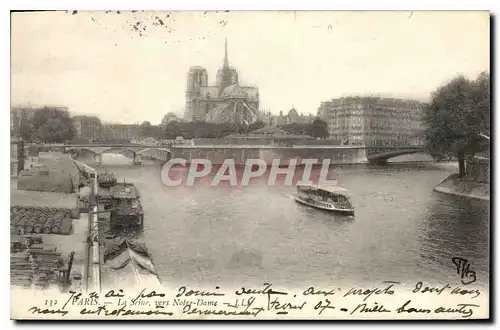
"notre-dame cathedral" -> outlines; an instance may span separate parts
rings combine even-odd
[[[214,123],[225,123],[227,122],[248,125],[258,120],[260,115],[259,108],[259,93],[257,87],[240,86],[238,82],[238,74],[235,68],[229,66],[227,46],[227,40],[226,38],[223,66],[219,69],[217,73],[215,86],[208,86],[208,74],[205,68],[198,66],[191,67],[187,75],[186,105],[184,119],[186,121],[202,121]]]

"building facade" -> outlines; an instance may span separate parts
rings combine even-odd
[[[134,140],[139,138],[141,130],[139,125],[135,124],[104,124],[103,127],[103,138],[110,140],[124,140],[129,141]]]
[[[205,68],[198,66],[191,67],[188,73],[187,80],[185,113],[184,120],[188,122],[195,121],[202,121],[216,123],[231,122],[241,124],[250,124],[259,120],[259,93],[258,88],[249,86],[240,86],[238,73],[236,69],[229,66],[227,46],[227,41],[226,39],[223,66],[219,69],[217,73],[215,86],[208,86],[208,74]]]
[[[330,137],[346,144],[373,146],[420,146],[425,144],[423,114],[424,103],[418,101],[375,97],[345,97],[322,102],[318,110],[318,117],[327,122]]]
[[[72,118],[73,124],[75,128],[77,138],[93,141],[100,139],[102,136],[102,126],[101,122],[99,118],[95,116],[76,116]]]
[[[281,110],[279,115],[271,116],[270,121],[270,126],[280,126],[294,123],[309,124],[313,122],[315,118],[315,116],[311,114],[309,115],[299,114],[295,108],[293,108],[285,115]]]

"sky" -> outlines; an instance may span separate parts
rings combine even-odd
[[[316,114],[321,102],[338,97],[352,95],[378,95],[427,101],[434,90],[460,73],[473,80],[480,72],[490,70],[490,30],[489,12],[203,12],[97,12],[38,12],[12,13],[11,20],[11,100],[12,106],[23,105],[41,106],[48,105],[67,106],[73,115],[82,114],[96,115],[106,122],[139,123],[146,120],[157,125],[168,111],[183,115],[187,72],[191,66],[204,66],[208,71],[209,85],[214,85],[216,72],[223,62],[225,37],[228,41],[229,64],[238,70],[240,85],[258,86],[260,95],[260,108],[269,110],[274,114],[294,108],[305,114]]]

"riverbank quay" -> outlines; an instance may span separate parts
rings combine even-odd
[[[490,199],[490,186],[488,183],[484,183],[461,179],[457,173],[454,173],[449,176],[433,189],[436,192],[451,195],[482,200],[489,201]]]
[[[82,174],[69,155],[58,152],[42,152],[30,155],[26,160],[25,167],[21,169],[17,178],[11,178],[10,196],[11,200],[11,247],[15,241],[32,234],[37,236],[38,245],[35,250],[28,245],[26,250],[28,260],[32,252],[41,249],[44,255],[51,255],[54,260],[54,254],[59,254],[62,263],[57,271],[65,274],[58,278],[57,285],[59,290],[85,290],[91,277],[90,265],[94,264],[91,241],[92,225],[89,207],[80,210],[78,196],[79,185]],[[44,257],[42,262],[31,268],[31,272],[23,276],[32,282],[41,275],[45,276]],[[49,289],[39,285],[38,289]]]
[[[59,287],[61,281],[66,282],[70,280],[71,286],[77,288],[81,286],[82,277],[86,256],[87,214],[81,214],[77,211],[76,196],[71,194],[52,192],[17,190],[17,179],[11,179],[10,195],[11,201],[11,256],[11,280],[16,277],[24,279],[16,284],[15,281],[11,281],[12,286],[31,287],[36,284],[36,279],[40,277],[57,278],[60,271],[64,273],[64,278],[59,278],[57,283],[49,283]],[[29,260],[38,254],[42,256],[34,263]],[[58,264],[56,268],[54,262],[57,257]],[[58,225],[58,217],[62,219]]]
[[[469,156],[465,159],[465,170],[464,174],[461,178],[458,173],[453,174],[449,176],[433,189],[435,191],[452,195],[483,200],[490,200],[490,164],[489,149],[484,151],[479,152],[475,155]]]
[[[110,286],[116,286],[125,281],[138,285],[146,283],[160,283],[151,258],[146,248],[137,250],[138,243],[120,244],[120,253],[106,253],[109,243],[106,236],[110,226],[110,213],[106,212],[98,196],[103,191],[98,187],[96,170],[73,160],[68,154],[50,152],[31,157],[18,178],[11,177],[10,187],[11,221],[11,275],[17,278],[15,287],[44,290],[55,288],[39,284],[38,278],[49,278],[58,290],[69,290],[85,292],[100,292],[104,281]],[[117,232],[114,237],[122,237],[124,233]],[[32,259],[38,255],[44,255],[33,262]],[[87,186],[81,187],[80,182],[86,182]],[[81,199],[86,196],[86,203],[82,203]]]

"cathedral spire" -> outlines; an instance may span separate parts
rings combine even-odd
[[[228,59],[227,41],[227,36],[225,39],[225,51],[224,62],[223,66],[225,69],[229,68]]]
[[[223,92],[225,88],[233,84],[232,74],[231,70],[229,66],[228,60],[227,41],[227,36],[225,39],[225,50],[224,61],[221,74],[221,80],[219,88],[219,95]]]

